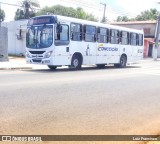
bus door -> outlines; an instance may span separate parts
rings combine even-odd
[[[62,65],[69,65],[70,63],[70,59],[68,59],[69,54],[70,56],[69,50],[70,46],[69,48],[69,41],[70,43],[69,36],[69,24],[65,23],[64,24],[60,23],[62,24],[57,24],[57,26],[55,28],[55,52],[54,50],[55,56],[55,60],[57,64]]]

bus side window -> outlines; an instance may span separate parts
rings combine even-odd
[[[139,45],[139,34],[136,34],[136,45]]]
[[[113,44],[119,44],[119,31],[114,29],[111,29],[110,32],[110,42]]]
[[[66,25],[62,24],[61,27],[62,25],[62,31],[59,33],[57,33],[57,40],[66,41],[70,40],[69,39],[69,34],[68,36],[69,32],[69,27]]]
[[[71,23],[71,40],[76,41],[82,41],[82,25],[80,24],[75,23]]]
[[[96,27],[95,26],[85,25],[84,26],[84,40],[88,42],[96,42]]]
[[[139,46],[143,46],[143,35],[141,34],[139,34],[138,43]]]
[[[125,31],[122,31],[120,35],[120,40],[122,45],[128,45],[129,43],[129,33]]]
[[[61,45],[68,45],[69,43],[69,26],[64,24],[61,24],[62,30],[62,31],[57,33],[57,36],[55,36],[55,45],[58,45],[56,46]]]
[[[135,33],[130,33],[130,44],[134,46],[138,45],[137,44],[137,34]]]
[[[98,32],[97,37],[98,39],[96,40],[100,43],[107,43],[108,41],[108,29],[104,28],[98,27]]]

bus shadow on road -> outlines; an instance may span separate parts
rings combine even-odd
[[[140,66],[129,66],[131,65],[127,66],[124,68],[117,68],[113,66],[106,66],[103,68],[98,68],[95,66],[91,66],[83,67],[79,70],[76,70],[70,69],[67,67],[64,68],[60,67],[55,70],[45,69],[38,69],[26,70],[24,70],[28,72],[43,73],[52,73],[67,72],[75,72],[90,71],[108,71],[117,70],[117,71],[121,70],[132,69],[138,69],[142,67]]]

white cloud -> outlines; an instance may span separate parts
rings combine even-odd
[[[155,7],[156,3],[157,0],[117,0],[116,4],[123,9],[121,10],[124,11],[125,11],[129,13],[130,14],[136,15],[145,10],[148,10]]]
[[[9,21],[14,20],[15,13],[18,7],[19,6],[15,7],[17,6],[7,5],[10,4],[14,4],[19,5],[18,1],[16,0],[0,0],[1,3],[2,1],[1,7],[2,11],[3,9],[5,13],[5,21]]]

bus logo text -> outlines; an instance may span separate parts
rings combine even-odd
[[[114,47],[98,47],[98,51],[118,51],[118,48]]]

